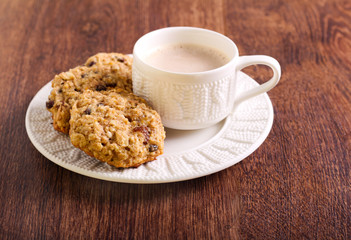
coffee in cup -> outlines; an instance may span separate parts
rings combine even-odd
[[[180,44],[172,44],[164,46],[161,46],[153,50],[146,56],[145,61],[152,66],[160,69],[165,71],[174,72],[185,73],[202,72],[212,70],[220,67],[224,65],[229,62],[230,58],[222,52],[218,51],[217,49],[205,46],[194,44],[178,43]]]
[[[198,129],[208,127],[219,122],[228,116],[238,104],[247,99],[270,90],[278,83],[281,73],[280,65],[274,58],[262,55],[239,56],[238,50],[234,42],[227,37],[216,32],[204,29],[191,27],[170,27],[151,32],[140,38],[136,43],[133,50],[133,62],[132,73],[134,93],[146,99],[159,114],[165,127],[184,130],[189,129]],[[273,71],[273,77],[268,81],[251,89],[236,95],[237,72],[246,67],[254,64],[262,64],[270,67]]]

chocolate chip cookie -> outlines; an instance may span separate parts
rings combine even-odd
[[[79,96],[71,108],[70,128],[69,135],[73,145],[99,160],[119,168],[136,167],[142,164],[156,159],[156,157],[163,153],[165,133],[160,117],[157,112],[150,108],[143,99],[138,97],[133,94],[121,89],[112,89],[110,90],[95,91],[87,90]]]
[[[98,91],[102,91],[115,88],[120,88],[132,93],[132,70],[132,57],[118,53],[99,53],[89,58],[83,66],[79,66],[68,71],[56,75],[52,82],[53,89],[50,94],[46,103],[47,109],[52,113],[53,125],[56,130],[68,134],[69,132],[70,109],[80,94],[81,94],[88,89]]]

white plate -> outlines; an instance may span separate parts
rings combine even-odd
[[[51,90],[51,83],[47,83],[33,98],[27,110],[25,123],[28,135],[34,146],[48,159],[61,166],[74,172],[91,177],[110,181],[130,183],[165,183],[192,179],[218,172],[239,162],[256,150],[263,142],[269,134],[273,121],[273,109],[272,104],[267,94],[262,94],[243,103],[236,109],[234,113],[218,124],[209,128],[198,130],[186,131],[166,129],[165,151],[157,160],[142,165],[137,168],[119,170],[89,156],[71,145],[69,137],[54,130],[52,125],[51,114],[46,110],[45,103]],[[257,86],[257,82],[244,73],[238,72],[237,92]]]

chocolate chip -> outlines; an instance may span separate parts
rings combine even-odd
[[[123,63],[124,61],[125,63],[125,59],[121,57],[118,57],[117,59],[118,61]]]
[[[146,126],[138,126],[140,127],[136,127],[132,130],[135,132],[139,131],[140,132],[144,135],[145,138],[144,139],[143,144],[146,145],[147,145],[148,142],[150,137],[150,132],[148,127]]]
[[[93,62],[88,63],[88,67],[90,67],[94,65],[95,64],[97,63],[95,61],[91,61]]]
[[[154,144],[151,144],[149,147],[149,152],[154,152],[158,150],[158,146]]]
[[[62,93],[62,89],[60,89],[59,88],[58,93]]]
[[[82,74],[81,77],[81,78],[85,78],[86,74]]]
[[[46,102],[46,108],[51,109],[54,105],[54,101],[52,100],[50,100]]]
[[[104,85],[100,84],[96,86],[96,91],[102,91],[107,90],[107,87]]]
[[[91,109],[89,108],[87,108],[83,113],[87,115],[90,115],[91,113]]]

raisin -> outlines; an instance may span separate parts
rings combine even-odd
[[[140,132],[144,135],[145,138],[144,139],[143,144],[146,145],[147,145],[148,141],[149,141],[150,135],[149,128],[146,126],[138,126],[140,127],[136,127],[132,130],[135,132],[139,131]]]
[[[118,57],[117,59],[118,61],[123,63],[124,61],[125,63],[125,59],[121,57]]]
[[[93,62],[88,63],[88,67],[91,67],[95,64],[97,63],[95,61],[91,61]]]
[[[154,144],[151,144],[149,147],[149,152],[154,152],[158,150],[158,146]]]
[[[81,78],[85,78],[86,74],[82,74],[81,77]]]
[[[107,90],[107,87],[104,85],[100,84],[96,86],[96,91],[103,91]]]
[[[89,115],[91,114],[91,110],[92,109],[88,108],[84,111],[84,114]]]
[[[54,105],[54,101],[52,100],[50,100],[46,102],[46,108],[51,109]]]
[[[130,123],[131,122],[133,121],[131,117],[130,116],[126,116],[126,117]]]
[[[116,87],[118,85],[115,83],[107,83],[106,86],[109,87]]]

